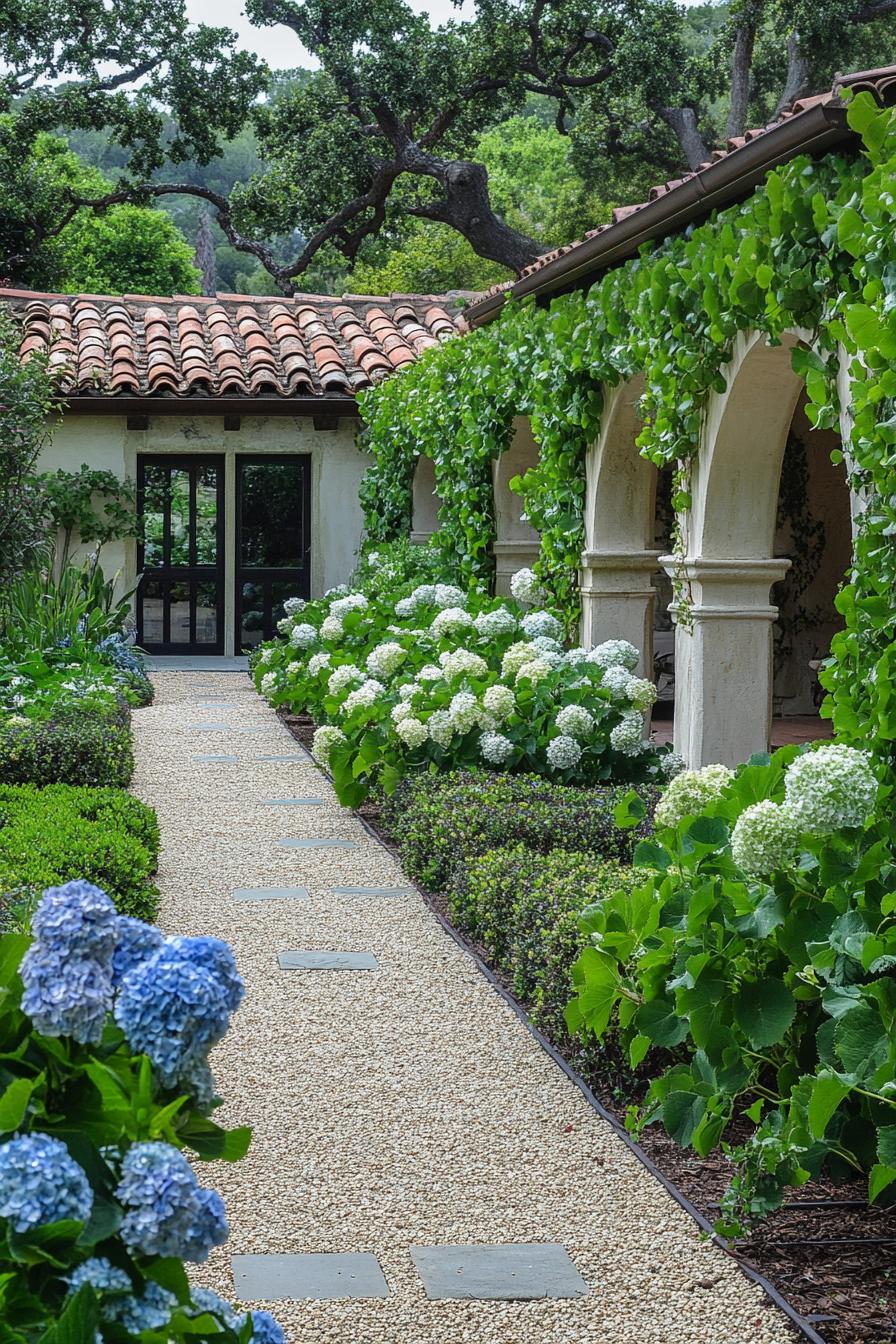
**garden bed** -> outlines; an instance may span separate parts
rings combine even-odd
[[[891,1273],[896,1235],[896,1209],[869,1208],[866,1182],[860,1179],[837,1185],[829,1180],[815,1180],[791,1194],[784,1207],[757,1225],[750,1236],[732,1246],[733,1255],[773,1285],[827,1344],[887,1344],[896,1339],[896,1278]],[[604,1107],[623,1126],[628,1108],[643,1098],[647,1075],[642,1066],[624,1087],[619,1069],[608,1061],[602,1067],[589,1060],[564,1031],[551,1030],[533,1003],[515,994],[512,979],[495,961],[486,945],[457,927],[447,892],[414,883],[431,909],[450,926],[454,935],[489,968],[497,983],[521,1008],[560,1054],[569,1062]],[[659,1125],[647,1127],[638,1141],[640,1148],[676,1190],[711,1223],[719,1216],[718,1203],[731,1179],[731,1166],[722,1152],[716,1150],[704,1159],[679,1146]],[[401,860],[399,850],[377,803],[367,800],[360,813],[376,838]],[[308,715],[281,715],[297,741],[309,751],[315,726]],[[733,1144],[746,1135],[747,1125],[743,1134],[729,1133]]]

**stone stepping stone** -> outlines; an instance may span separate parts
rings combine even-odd
[[[309,899],[309,893],[307,888],[301,886],[291,887],[272,887],[244,888],[234,889],[231,894],[233,900],[240,902],[245,901],[258,901],[284,899]]]
[[[237,755],[221,754],[193,754],[191,760],[202,762],[235,762],[239,759]]]
[[[300,969],[319,970],[379,970],[379,964],[375,956],[369,952],[314,951],[286,951],[278,954],[279,968],[286,970]]]
[[[278,846],[291,849],[305,849],[328,848],[345,849],[358,847],[357,843],[349,840],[338,838],[325,838],[313,839],[284,839],[277,842]]]
[[[204,708],[233,709],[234,705],[230,702],[211,700],[204,700],[197,696],[198,702],[197,707]]]
[[[232,1267],[236,1296],[242,1301],[274,1301],[292,1299],[337,1300],[345,1299],[384,1298],[389,1296],[389,1289],[376,1256],[369,1253],[310,1253],[306,1254],[261,1254],[232,1256]]]
[[[195,731],[209,732],[228,731],[232,725],[225,723],[213,723],[200,722],[187,725],[188,729]]]
[[[256,759],[264,762],[301,762],[308,759],[307,754],[300,755],[296,754],[282,755],[262,755]]]
[[[321,798],[311,797],[295,798],[273,799],[263,800],[261,805],[266,806],[319,806],[324,805],[325,800]]]
[[[587,1296],[590,1290],[561,1244],[464,1245],[442,1245],[430,1247],[410,1247],[411,1255],[430,1300],[461,1299],[522,1301],[552,1298],[563,1299]]]
[[[244,734],[258,734],[268,731],[268,727],[264,726],[259,727],[243,727],[238,730]]]
[[[393,897],[413,894],[412,888],[406,887],[349,886],[334,886],[329,889],[333,894],[342,895],[381,897]]]

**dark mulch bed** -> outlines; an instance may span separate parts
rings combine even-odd
[[[750,1236],[733,1248],[740,1259],[768,1279],[829,1344],[896,1344],[896,1209],[870,1209],[865,1202],[867,1189],[862,1179],[838,1185],[822,1179],[793,1192],[785,1207],[756,1227]],[[711,1223],[718,1217],[717,1204],[729,1182],[730,1166],[721,1152],[702,1159],[676,1145],[657,1125],[645,1130],[638,1143],[656,1166]],[[585,1081],[607,1110],[623,1123],[628,1104],[637,1098],[608,1095],[604,1078],[586,1075]],[[315,725],[306,715],[282,715],[296,740],[309,751]],[[369,803],[360,808],[360,815],[390,850],[391,841],[380,825],[379,808]],[[419,889],[432,910],[448,919],[448,904],[443,895]],[[463,941],[486,963],[485,951],[460,935]],[[569,1041],[551,1041],[563,1055],[569,1054]],[[873,1238],[892,1239],[891,1244],[874,1245]],[[498,971],[494,974],[505,990],[510,990]]]

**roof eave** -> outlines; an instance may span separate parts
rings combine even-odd
[[[354,396],[323,393],[318,395],[262,397],[249,395],[237,396],[208,396],[82,395],[73,395],[61,398],[67,413],[107,415],[198,416],[210,415],[219,416],[234,415],[242,417],[273,416],[312,417],[317,416],[359,418],[360,409]]]
[[[802,153],[817,155],[855,137],[848,125],[846,109],[842,104],[820,104],[784,122],[699,172],[615,224],[516,282],[513,286],[464,309],[464,318],[471,327],[483,326],[498,316],[507,298],[549,297],[583,286],[604,271],[634,257],[645,243],[663,238],[686,227],[695,220],[746,197],[772,169]]]

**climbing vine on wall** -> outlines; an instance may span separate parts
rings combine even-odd
[[[795,327],[813,333],[809,346],[793,352],[794,367],[806,381],[809,419],[820,428],[839,425],[838,346],[849,355],[849,402],[854,421],[847,451],[851,482],[867,494],[848,583],[837,598],[847,629],[833,641],[834,663],[823,675],[837,730],[855,739],[896,742],[896,244],[896,116],[863,92],[849,106],[849,122],[865,143],[863,156],[800,157],[775,171],[749,199],[693,229],[643,249],[639,257],[606,274],[588,292],[560,296],[547,307],[511,303],[493,324],[431,352],[399,377],[364,394],[365,442],[375,462],[363,489],[369,532],[379,539],[408,528],[413,464],[419,453],[433,458],[443,537],[469,575],[486,573],[493,527],[489,462],[509,444],[513,415],[529,415],[541,460],[520,482],[526,513],[541,535],[540,572],[551,594],[573,618],[577,605],[576,574],[583,542],[584,453],[599,431],[604,387],[644,373],[642,453],[657,464],[675,466],[673,502],[686,531],[689,465],[697,450],[704,405],[710,391],[725,392],[724,370],[737,332],[758,328],[773,343]]]

